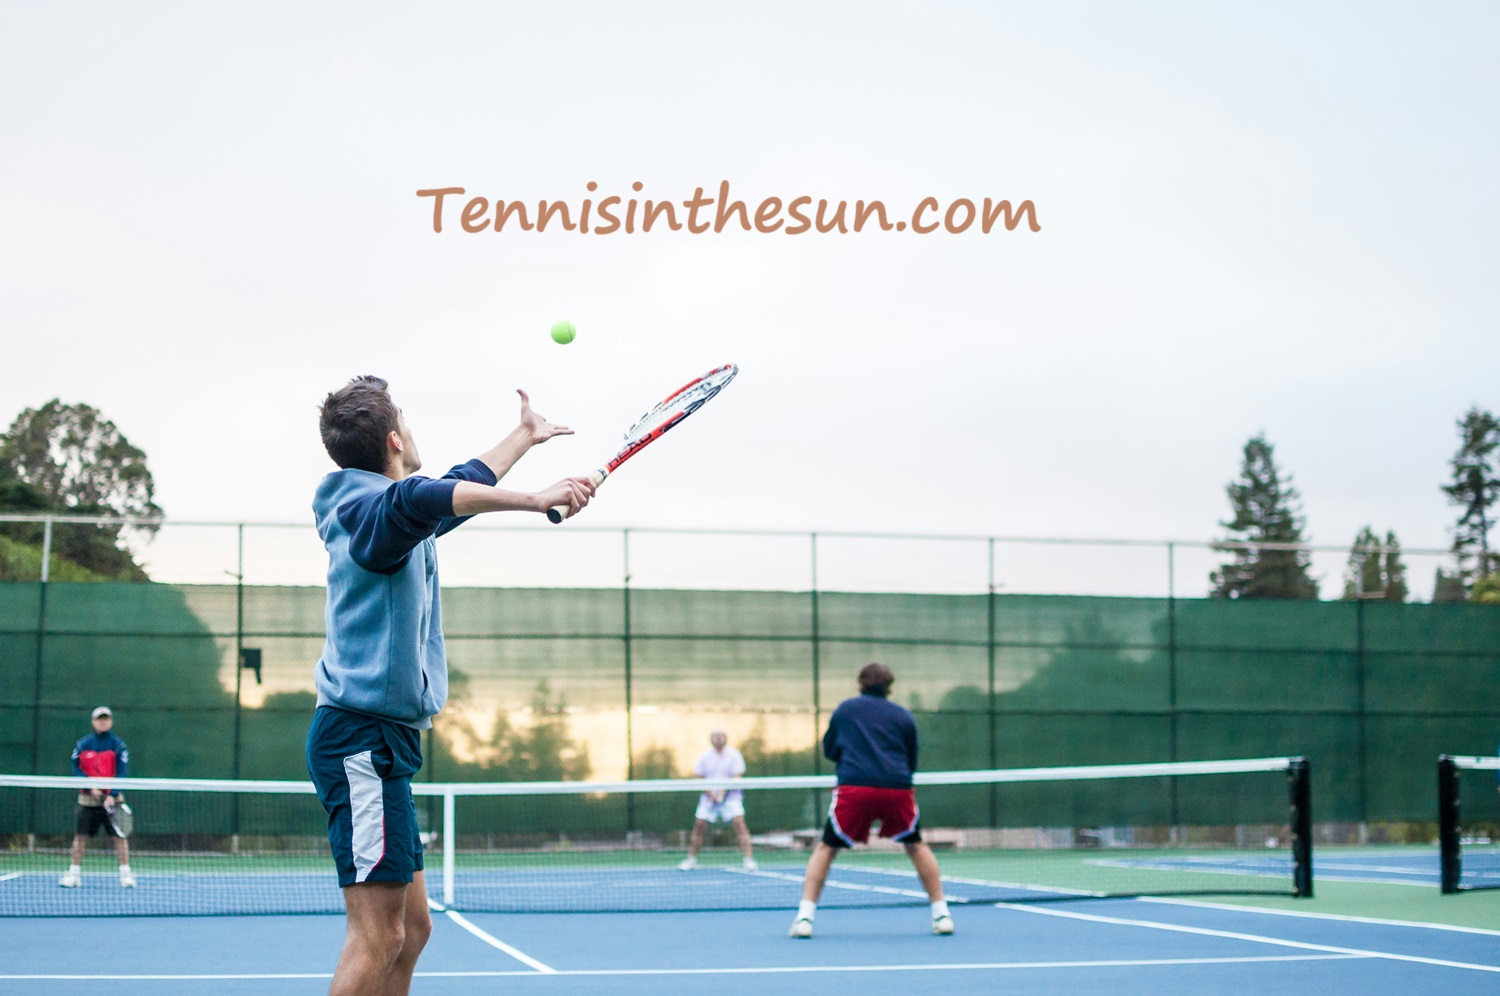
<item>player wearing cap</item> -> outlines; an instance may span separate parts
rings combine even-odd
[[[918,741],[914,718],[908,710],[887,700],[895,677],[888,666],[873,662],[859,671],[860,696],[843,701],[832,715],[822,743],[825,756],[836,764],[837,785],[822,836],[808,863],[799,910],[789,933],[792,938],[811,938],[816,905],[837,851],[867,841],[873,822],[881,821],[880,835],[902,843],[931,901],[931,932],[949,936],[955,929],[943,892],[939,866],[929,846],[922,839],[912,777],[917,769]]]
[[[128,841],[114,834],[109,824],[106,801],[120,802],[123,798],[119,790],[81,789],[77,798],[75,830],[71,851],[71,865],[58,884],[68,889],[81,886],[81,867],[88,837],[94,836],[102,828],[107,836],[112,836],[119,865],[119,883],[122,888],[135,888],[136,882],[129,864]],[[94,778],[107,777],[122,778],[127,776],[129,755],[127,745],[112,731],[113,717],[109,707],[100,706],[92,712],[93,733],[78,740],[72,754],[72,764],[75,775]]]
[[[360,377],[324,398],[319,427],[326,451],[340,469],[324,477],[313,502],[317,528],[329,555],[324,651],[315,671],[317,706],[307,737],[307,761],[312,780],[329,815],[329,841],[346,905],[347,931],[330,994],[407,994],[416,963],[431,931],[421,845],[409,781],[421,767],[420,735],[445,703],[448,689],[435,540],[477,513],[509,510],[543,512],[556,505],[576,514],[594,492],[589,480],[570,477],[537,494],[502,490],[494,486],[531,447],[570,430],[538,417],[521,391],[521,423],[491,449],[435,480],[415,475],[422,466],[413,435],[381,378]]]
[[[722,789],[709,789],[700,795],[690,840],[688,857],[678,865],[681,870],[688,871],[697,867],[697,858],[710,824],[726,822],[731,824],[743,855],[743,867],[749,871],[756,871],[758,867],[752,855],[752,844],[746,823],[742,790]],[[727,779],[743,777],[746,771],[745,759],[738,750],[727,746],[727,731],[717,727],[710,734],[711,747],[700,756],[693,770],[695,776],[707,779]]]

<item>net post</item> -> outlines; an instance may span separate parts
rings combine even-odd
[[[1461,815],[1460,790],[1457,765],[1453,757],[1445,754],[1440,756],[1437,763],[1438,788],[1440,860],[1440,894],[1455,894],[1460,891],[1461,865],[1460,819]]]
[[[1313,823],[1311,811],[1311,792],[1309,763],[1306,757],[1289,758],[1288,778],[1293,861],[1294,897],[1313,898],[1313,872],[1312,849]]]
[[[443,904],[450,907],[454,904],[456,847],[455,791],[450,788],[443,792],[442,857],[442,890]]]

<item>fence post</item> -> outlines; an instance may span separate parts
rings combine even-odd
[[[630,529],[622,529],[622,568],[623,621],[624,683],[627,758],[627,780],[634,780],[633,719],[633,698],[630,566],[629,551]],[[626,794],[627,833],[633,833],[635,829],[635,792]]]
[[[1288,769],[1290,820],[1294,866],[1294,895],[1298,898],[1313,898],[1313,824],[1311,810],[1310,766],[1306,757],[1292,758]]]
[[[1437,762],[1438,784],[1440,857],[1440,894],[1454,894],[1460,891],[1461,867],[1461,803],[1458,770],[1453,758],[1448,755],[1441,755]]]
[[[442,901],[445,906],[451,907],[454,903],[455,885],[456,842],[455,793],[451,787],[443,792],[442,855]]]
[[[38,597],[35,649],[33,699],[33,727],[31,769],[32,774],[41,774],[40,758],[45,648],[46,606],[50,575],[50,559],[52,540],[53,518],[47,515],[44,520],[43,548]],[[36,833],[36,808],[37,790],[32,790],[28,797],[28,810],[27,829],[30,834]]]

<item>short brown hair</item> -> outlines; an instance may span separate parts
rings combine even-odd
[[[320,432],[325,449],[336,464],[345,469],[360,469],[383,474],[387,461],[386,442],[389,432],[398,431],[400,412],[387,391],[388,381],[374,376],[366,375],[353,378],[346,386],[329,394],[323,402],[320,412]]]
[[[885,697],[889,695],[890,689],[895,680],[892,670],[882,663],[872,662],[861,669],[858,675],[858,679],[861,691]]]

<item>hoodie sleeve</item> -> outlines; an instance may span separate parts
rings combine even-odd
[[[83,747],[83,740],[79,740],[75,745],[72,755],[72,763],[74,774],[81,777],[85,775],[80,764],[80,757]]]
[[[350,555],[358,566],[375,573],[392,574],[402,567],[413,549],[426,539],[452,530],[468,518],[453,516],[453,492],[460,480],[492,484],[496,477],[481,461],[472,460],[451,470],[438,480],[414,476],[394,483],[381,491],[357,498],[337,508],[338,520],[348,534]]]
[[[824,755],[827,759],[836,763],[841,759],[842,749],[839,743],[838,732],[841,716],[842,706],[833,713],[830,718],[828,728],[822,740],[822,747]]]
[[[129,754],[128,747],[124,741],[116,736],[114,744],[114,748],[116,751],[116,777],[124,778],[128,776],[128,770]]]
[[[477,483],[492,487],[496,484],[498,479],[491,468],[478,459],[473,459],[463,464],[453,467],[441,480],[448,480],[463,481]],[[441,536],[469,520],[472,516],[457,517],[450,514],[441,521],[434,535]],[[451,514],[451,494],[450,496],[450,512]]]

